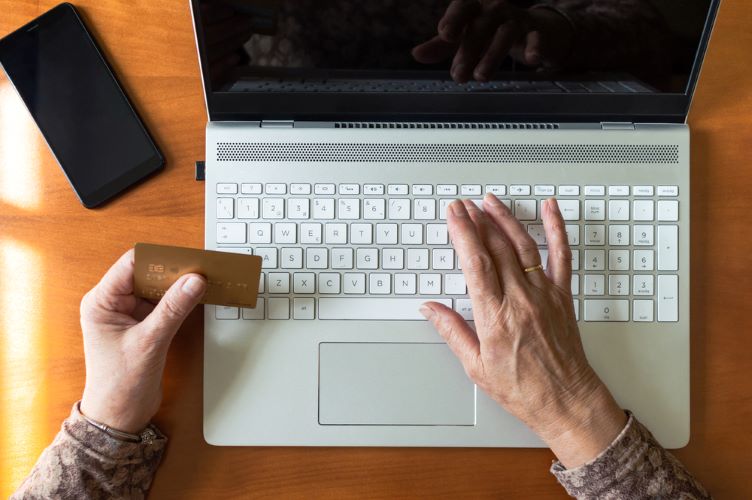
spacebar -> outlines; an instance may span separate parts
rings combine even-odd
[[[452,308],[452,299],[427,299],[421,298],[417,299],[399,298],[319,298],[319,319],[324,320],[425,320],[419,310],[421,305],[429,300],[443,304]]]

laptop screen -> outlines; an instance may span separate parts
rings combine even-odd
[[[213,93],[321,92],[326,93],[463,93],[636,94],[687,93],[712,0],[358,0],[199,0],[196,11],[203,43],[206,84]]]

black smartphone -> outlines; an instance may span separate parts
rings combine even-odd
[[[31,113],[62,169],[83,205],[88,208],[96,207],[153,173],[163,168],[164,158],[119,83],[97,44],[74,7],[64,2],[0,40],[0,63]]]

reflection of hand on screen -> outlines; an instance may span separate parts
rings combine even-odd
[[[456,82],[465,82],[471,79],[488,81],[506,57],[510,55],[520,62],[530,66],[556,67],[563,63],[572,45],[573,31],[571,24],[564,16],[550,8],[538,8],[522,9],[505,0],[452,0],[438,24],[437,36],[413,48],[412,54],[416,61],[426,64],[435,64],[453,57],[450,73]]]
[[[215,84],[222,80],[226,74],[234,68],[248,63],[248,56],[243,47],[254,33],[254,18],[250,15],[236,10],[231,4],[227,4],[221,1],[201,2],[201,14],[203,22],[203,28],[207,45],[210,69]]]

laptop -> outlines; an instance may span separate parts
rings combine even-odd
[[[639,2],[640,8],[625,11],[621,1],[611,9],[557,10],[555,2],[511,2],[517,38],[509,51],[470,38],[487,21],[477,17],[463,32],[462,43],[437,40],[437,27],[450,3],[446,0],[401,3],[388,1],[192,0],[193,17],[209,120],[206,127],[205,248],[258,255],[264,260],[256,309],[205,306],[204,435],[208,444],[234,446],[403,446],[541,447],[538,437],[475,386],[440,337],[417,311],[424,300],[443,302],[472,323],[472,304],[446,229],[446,205],[458,197],[480,201],[490,191],[508,205],[538,243],[544,264],[548,253],[540,219],[540,201],[555,195],[563,209],[573,254],[572,301],[588,359],[623,407],[632,410],[669,449],[687,445],[690,431],[690,275],[690,137],[686,119],[719,2],[699,0],[676,10],[667,2]],[[544,16],[558,28],[537,28],[549,51],[528,59],[524,21]],[[472,65],[486,56],[491,62],[489,74],[463,76],[452,61]]]

